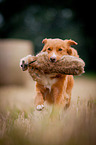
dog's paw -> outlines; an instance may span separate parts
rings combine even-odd
[[[29,55],[25,57],[24,56],[21,60],[20,58],[20,66],[22,70],[23,68],[23,72],[25,70],[27,70],[27,64],[29,63],[29,59],[33,56]]]
[[[24,56],[21,60],[20,58],[20,67],[22,65],[22,61],[23,61],[27,64],[29,60],[30,57],[31,59],[32,55],[29,55],[25,57]]]
[[[26,64],[24,60],[20,60],[20,67],[23,71],[27,70],[28,66],[28,64]]]
[[[44,107],[43,103],[42,105],[37,105],[36,109],[39,111],[41,111]]]

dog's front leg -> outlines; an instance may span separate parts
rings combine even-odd
[[[65,95],[67,85],[66,84],[66,76],[62,76],[62,77],[58,79],[58,80],[54,85],[53,83],[52,90],[52,94],[51,94],[53,98],[54,102],[54,104],[61,105],[61,103],[64,107],[64,93]]]
[[[43,109],[44,107],[44,102],[42,90],[42,85],[41,85],[37,83],[36,84],[36,94],[37,92],[35,100],[36,109],[39,111]]]
[[[55,85],[52,89],[52,95],[54,102],[55,105],[60,105],[62,102],[62,96],[63,90],[62,89],[64,88],[60,88],[56,86]]]
[[[51,96],[52,97],[54,102],[52,110],[50,117],[53,121],[54,119],[60,117],[60,113],[61,115],[63,108],[64,110],[64,104],[62,102],[62,89],[64,88],[61,88],[56,85],[55,85],[52,87]]]

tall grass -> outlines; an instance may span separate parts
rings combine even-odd
[[[4,111],[0,111],[0,145],[96,145],[96,97],[95,92],[90,95],[90,91],[85,94],[83,91],[83,94],[87,97],[83,96],[82,98],[82,94],[80,94],[81,89],[83,89],[81,86],[78,90],[75,88],[73,92],[73,99],[70,106],[67,110],[62,110],[58,112],[53,113],[53,106],[48,106],[50,105],[45,104],[45,108],[41,111],[37,111],[34,107],[35,106],[31,106],[29,110],[23,109],[19,109],[18,107],[8,108]],[[82,85],[82,83],[77,81],[76,86]],[[74,93],[75,92],[76,94],[75,90],[77,93],[75,98]],[[85,91],[88,86],[87,85],[84,89]],[[88,87],[90,88],[93,92],[92,88]]]
[[[82,102],[79,97],[78,99],[77,97],[77,104],[72,104],[69,109],[61,111],[57,116],[53,116],[53,120],[50,116],[51,111],[47,109],[40,112],[38,112],[35,110],[28,112],[21,111],[17,109],[11,110],[8,112],[4,114],[0,113],[0,144],[3,145],[30,145],[34,144],[39,145],[45,145],[49,144],[56,145],[60,144],[63,145],[63,144],[70,145],[95,145],[96,143],[96,97],[94,100],[92,99],[85,101],[87,102]]]

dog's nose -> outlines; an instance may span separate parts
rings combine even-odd
[[[50,57],[50,61],[52,62],[56,62],[56,58],[54,57]]]

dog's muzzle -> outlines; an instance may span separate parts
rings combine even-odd
[[[50,61],[52,62],[56,62],[56,57],[50,57]]]

